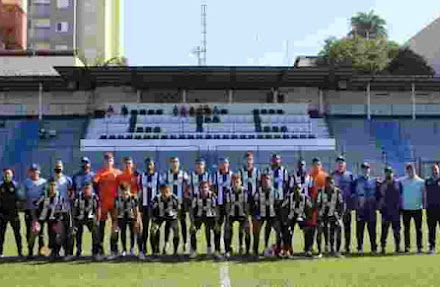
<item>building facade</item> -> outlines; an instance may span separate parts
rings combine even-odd
[[[123,1],[117,0],[104,0],[100,1],[90,0],[29,0],[28,7],[28,48],[38,50],[77,50],[81,58],[91,65],[95,64],[96,60],[106,60],[123,55],[123,41],[122,36],[123,24],[123,20],[121,16]]]

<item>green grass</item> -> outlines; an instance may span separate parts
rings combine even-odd
[[[190,262],[167,263],[161,262],[110,262],[90,263],[86,261],[82,261],[51,263],[43,261],[2,263],[0,259],[0,276],[3,286],[76,286],[80,285],[91,286],[220,286],[220,278],[221,270],[228,270],[231,286],[438,286],[437,274],[440,273],[440,256],[417,255],[381,256],[374,257],[368,256],[370,249],[368,236],[364,239],[366,256],[360,257],[355,256],[343,259],[326,258],[318,260],[311,260],[300,258],[289,260],[261,260],[257,262],[214,262],[210,260],[205,260]],[[9,227],[7,232],[5,250],[5,256],[16,256],[15,242],[12,231]],[[296,229],[295,236],[295,251],[300,252],[303,247],[303,233]],[[198,233],[199,252],[206,252],[203,230]],[[89,256],[90,234],[85,231],[83,251]],[[391,229],[388,238],[388,252],[392,252],[394,247]],[[427,246],[426,222],[424,221],[423,241],[425,251]],[[354,232],[355,227],[353,222],[352,250],[356,248]],[[414,231],[411,240],[413,253],[416,241]],[[22,230],[22,236],[26,235],[23,221]],[[27,252],[26,244],[23,237],[24,251]],[[380,236],[380,223],[376,229]],[[403,229],[402,231],[402,248],[403,246]],[[106,245],[109,239],[107,235]]]

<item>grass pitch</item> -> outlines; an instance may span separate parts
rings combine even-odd
[[[179,261],[169,256],[159,261],[140,262],[129,258],[123,261],[91,263],[87,257],[90,253],[90,233],[84,232],[83,247],[86,258],[76,261],[51,263],[46,260],[20,261],[8,258],[0,259],[0,275],[2,286],[195,286],[437,286],[440,272],[440,256],[418,255],[400,255],[370,256],[369,237],[365,235],[365,256],[359,257],[354,255],[341,259],[326,257],[322,259],[306,259],[298,254],[298,258],[280,260],[262,259],[257,262],[234,259],[228,262],[215,262],[209,259],[189,260],[184,255]],[[5,245],[5,257],[17,255],[12,229],[8,227]],[[300,229],[295,229],[295,250],[300,253],[303,248],[303,237]],[[203,229],[198,232],[199,252],[205,254],[206,248]],[[389,231],[387,251],[391,253],[394,248],[392,233]],[[425,251],[427,247],[427,228],[424,220],[423,225],[423,244]],[[25,227],[23,220],[22,230],[24,250],[26,256]],[[413,231],[411,240],[412,252],[415,252],[415,235]],[[353,222],[352,250],[356,247],[354,234],[355,226]],[[233,238],[235,243],[239,235],[236,231]],[[380,223],[376,229],[380,236]],[[106,245],[110,237],[106,236]],[[403,229],[402,231],[402,248],[403,246]],[[274,242],[273,235],[270,241]]]

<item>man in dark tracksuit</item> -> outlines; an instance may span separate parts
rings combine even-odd
[[[228,217],[225,235],[226,239],[225,257],[229,258],[231,254],[232,250],[233,226],[234,222],[239,222],[239,254],[243,255],[244,251],[243,244],[243,240],[245,238],[246,254],[249,254],[250,242],[249,221],[248,217],[249,213],[249,191],[242,187],[240,174],[233,174],[231,182],[232,186],[226,190],[226,215]]]
[[[386,242],[390,225],[392,225],[395,243],[395,251],[396,253],[400,252],[400,214],[401,196],[402,190],[401,185],[397,180],[393,178],[393,171],[391,167],[385,167],[385,180],[380,184],[379,189],[378,197],[379,203],[379,209],[381,212],[382,217],[381,240],[381,253],[384,254],[386,253]]]
[[[2,172],[4,177],[2,182],[0,182],[0,257],[4,256],[3,255],[3,247],[5,239],[5,234],[7,226],[7,223],[9,223],[13,229],[15,237],[18,253],[19,256],[22,257],[22,241],[20,231],[20,219],[18,213],[17,207],[18,197],[17,198],[18,188],[17,183],[13,181],[13,171],[10,169],[6,169]]]
[[[141,214],[143,230],[142,228],[142,237],[141,241],[142,245],[142,250],[139,254],[139,259],[144,260],[147,252],[147,245],[149,229],[149,225],[152,217],[152,213],[153,201],[154,197],[158,195],[159,189],[159,184],[160,180],[159,175],[155,170],[155,165],[154,160],[150,158],[146,158],[145,163],[147,167],[146,171],[140,175],[140,181],[139,204],[139,209]]]
[[[318,213],[318,233],[317,237],[319,255],[321,251],[322,234],[327,233],[327,238],[329,238],[331,255],[341,257],[340,251],[341,239],[341,216],[343,213],[343,200],[341,190],[334,186],[334,179],[330,175],[326,179],[326,184],[325,188],[320,190],[318,194],[317,203],[319,212]]]
[[[345,249],[345,253],[348,254],[350,253],[352,226],[352,212],[355,208],[355,201],[353,197],[352,197],[354,182],[355,179],[353,174],[346,170],[346,164],[344,156],[339,156],[336,160],[336,170],[332,174],[336,186],[341,189],[344,205],[344,211],[342,220],[344,227]]]
[[[363,171],[363,175],[357,178],[355,182],[354,197],[355,195],[357,208],[356,211],[356,231],[358,247],[357,245],[358,255],[363,255],[363,248],[364,230],[366,225],[368,226],[368,230],[371,246],[371,251],[374,255],[377,251],[376,234],[376,229],[377,215],[376,211],[377,207],[376,179],[370,176],[370,165],[367,163],[363,163],[361,167]]]
[[[440,224],[440,179],[439,166],[436,162],[433,166],[433,176],[425,180],[426,198],[426,204],[425,202],[426,209],[428,230],[429,242],[429,254],[436,254],[436,234],[437,224]]]

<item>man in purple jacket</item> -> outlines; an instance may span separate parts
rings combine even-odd
[[[350,253],[351,238],[352,212],[355,208],[354,198],[352,197],[354,181],[355,179],[352,173],[346,170],[346,164],[344,156],[339,156],[336,160],[336,168],[332,175],[334,179],[335,186],[341,189],[344,204],[343,219],[345,239],[345,251],[347,254]]]
[[[435,163],[433,166],[433,176],[425,180],[426,196],[426,204],[425,202],[426,209],[428,230],[429,242],[429,254],[436,255],[436,230],[437,224],[440,224],[440,181],[439,164]]]
[[[388,234],[388,230],[391,224],[393,229],[395,244],[395,252],[398,253],[400,252],[400,216],[401,196],[402,190],[401,185],[398,180],[393,177],[393,171],[391,167],[387,166],[384,171],[385,173],[385,177],[384,181],[380,183],[378,196],[379,202],[379,209],[382,215],[381,244],[381,253],[384,254],[386,253],[386,242]]]

